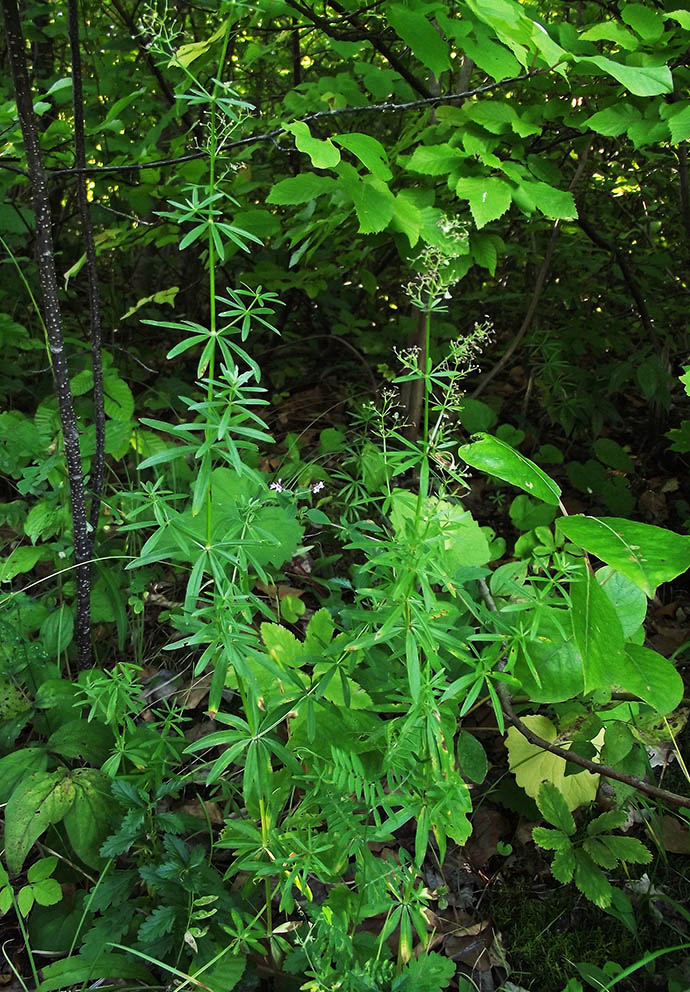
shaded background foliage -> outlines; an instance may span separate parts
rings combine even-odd
[[[86,128],[86,167],[102,306],[107,469],[98,554],[138,554],[139,536],[110,524],[133,521],[121,484],[141,459],[159,456],[167,442],[139,417],[182,417],[193,368],[186,352],[164,361],[176,340],[160,320],[209,322],[209,242],[195,226],[201,215],[186,185],[206,182],[209,117],[186,68],[223,99],[246,103],[239,121],[222,133],[218,184],[234,208],[217,219],[263,244],[247,254],[241,233],[219,250],[215,287],[221,298],[239,284],[280,294],[279,344],[268,327],[254,332],[250,351],[268,373],[276,432],[285,442],[280,455],[262,462],[263,471],[302,471],[299,430],[341,423],[400,369],[396,349],[425,348],[424,327],[404,291],[417,267],[436,248],[447,251],[451,295],[432,323],[433,358],[487,321],[494,331],[459,418],[465,434],[489,427],[557,474],[569,489],[568,505],[686,527],[690,511],[680,486],[690,442],[687,426],[665,435],[677,422],[679,366],[687,359],[687,273],[690,215],[686,144],[690,131],[687,66],[690,13],[671,2],[546,4],[493,0],[436,3],[276,2],[161,5],[157,10],[124,0],[81,5],[81,39]],[[30,297],[37,282],[30,197],[13,96],[6,84],[0,107],[0,220],[3,272],[0,295],[2,473],[8,490],[1,511],[8,548],[29,539],[2,562],[3,581],[32,572],[42,579],[71,554],[58,420],[41,318]],[[87,473],[96,450],[84,253],[74,156],[71,65],[64,4],[43,2],[22,7],[50,200],[71,380]],[[115,625],[119,652],[155,655],[161,633],[136,624],[152,588],[167,611],[168,574],[152,557],[144,577],[94,564],[93,623]],[[189,894],[169,879],[201,871],[204,852],[176,843],[172,827],[161,842],[163,861],[145,865],[146,881],[167,897],[138,932],[139,946],[152,949],[163,935],[173,948]],[[519,496],[508,507],[504,491],[475,482],[467,502],[481,522],[511,521],[520,557],[544,542],[556,511]],[[58,656],[71,644],[70,575],[42,603],[16,599],[34,652]],[[146,834],[167,786],[157,781],[148,802],[121,786],[116,798],[129,822],[101,848],[69,839],[87,866],[125,853]],[[355,798],[384,803],[350,755],[343,753],[335,784],[354,783]],[[75,756],[49,726],[55,753],[101,765],[112,744],[108,737]],[[282,506],[271,519],[293,551],[304,531]],[[401,393],[411,436],[418,434],[419,399],[410,385]],[[262,633],[265,647],[300,653],[281,627]],[[337,430],[320,438],[319,458],[337,455],[345,437]],[[61,777],[87,797],[90,768]],[[203,884],[235,905],[210,867]],[[191,489],[194,472],[182,461],[175,481]],[[372,639],[372,667],[389,660]],[[370,670],[363,679],[372,694],[381,688]],[[92,715],[98,711],[98,686],[89,686]],[[29,710],[16,700],[15,730]],[[115,647],[96,643],[99,662]],[[37,694],[39,711],[58,704]],[[308,465],[307,488],[322,476]],[[125,935],[131,922],[124,912],[117,924]],[[135,746],[155,746],[143,730]],[[132,877],[122,883],[143,902]],[[223,50],[222,84],[213,82]]]

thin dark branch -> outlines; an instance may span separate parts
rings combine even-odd
[[[626,784],[650,797],[677,807],[690,807],[690,798],[655,786],[636,777],[623,773],[612,767],[589,760],[572,751],[547,741],[529,729],[515,713],[513,707],[513,700],[505,683],[497,681],[495,685],[504,715],[520,734],[533,745],[579,766],[593,774]],[[485,581],[480,578],[479,585],[484,601],[491,612],[498,612],[496,604]]]
[[[297,119],[306,122],[339,116],[375,112],[401,112],[439,104],[449,103],[509,86],[515,83],[527,80],[543,73],[542,69],[461,92],[445,95],[439,95],[401,103],[388,102],[318,111]],[[108,166],[88,166],[82,169],[74,168],[52,169],[48,174],[50,178],[76,174],[94,175],[111,174],[170,166],[203,158],[206,153],[203,149],[180,156],[146,162]],[[221,145],[219,152],[225,152],[260,142],[274,142],[277,137],[285,134],[284,128],[280,127],[264,133],[226,142]]]
[[[505,716],[520,734],[533,745],[575,764],[593,774],[626,784],[644,794],[673,806],[690,808],[690,797],[677,794],[653,785],[633,776],[623,773],[612,767],[589,760],[569,750],[547,741],[531,731],[516,715],[513,710],[511,697],[505,685],[497,682],[496,687]]]
[[[630,294],[633,298],[642,323],[649,337],[658,344],[658,336],[648,309],[645,298],[636,279],[626,253],[613,241],[604,237],[588,219],[580,204],[578,223],[581,228],[593,243],[611,255],[621,270],[624,281]]]
[[[532,325],[550,268],[554,252],[560,232],[561,221],[557,220],[553,227],[545,255],[538,273],[533,293],[522,323],[516,335],[500,359],[487,373],[483,375],[472,395],[476,397],[480,395],[491,381],[505,368]],[[575,174],[569,186],[570,191],[574,190],[579,184],[587,162],[593,138],[592,136],[588,141],[580,157]]]
[[[366,39],[401,77],[406,80],[411,87],[424,98],[430,98],[434,95],[431,89],[423,82],[416,77],[381,38],[373,34],[365,26],[364,29]],[[347,13],[344,7],[336,0],[330,0],[330,6],[341,14]],[[360,24],[359,19],[356,14],[350,14],[351,23],[355,26]]]
[[[77,181],[77,192],[86,259],[90,322],[90,343],[93,379],[93,399],[96,445],[91,467],[90,489],[91,493],[90,520],[90,556],[93,556],[97,531],[103,485],[106,427],[102,359],[102,339],[98,273],[90,205],[88,200],[86,177],[82,174]],[[83,169],[86,164],[84,125],[83,84],[79,32],[77,0],[68,0],[68,23],[72,73],[75,162],[78,168]]]

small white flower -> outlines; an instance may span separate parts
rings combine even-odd
[[[312,487],[312,491],[313,495],[318,493],[324,489],[324,483],[323,481],[319,481],[313,486]]]
[[[274,491],[278,493],[283,493],[284,489],[282,485],[282,480],[280,477],[278,480],[270,484],[269,488]]]

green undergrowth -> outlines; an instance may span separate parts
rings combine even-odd
[[[568,978],[578,974],[572,963],[586,960],[602,968],[611,959],[626,966],[639,956],[633,936],[625,931],[617,921],[594,909],[568,887],[536,893],[533,881],[526,878],[496,885],[486,903],[486,910],[493,919],[509,952],[512,969],[510,978],[515,984],[543,992],[561,992]],[[629,992],[643,989],[641,985],[630,985]]]
[[[659,859],[647,876],[651,885],[649,893],[636,896],[635,933],[631,932],[610,915],[599,911],[570,887],[539,888],[531,878],[514,875],[493,885],[484,904],[486,915],[491,917],[509,955],[511,967],[510,979],[515,985],[540,992],[561,992],[569,979],[579,977],[577,964],[586,963],[602,970],[611,961],[624,968],[637,963],[649,949],[662,945],[673,946],[679,943],[679,932],[673,928],[673,909],[662,901],[665,893],[683,907],[690,901],[690,858],[673,856],[673,861]],[[690,986],[687,950],[681,950],[663,957],[657,965],[641,969],[619,984],[622,992],[649,992],[677,988],[685,992]],[[675,976],[680,985],[672,985]]]
[[[0,798],[5,820],[0,880],[0,911],[19,931],[21,950],[10,959],[26,991],[57,992],[115,978],[146,988],[336,992],[477,992],[458,970],[442,904],[450,894],[429,879],[484,841],[488,875],[512,845],[482,839],[476,798],[501,769],[530,825],[504,883],[467,897],[501,929],[512,985],[545,992],[646,988],[652,954],[665,992],[688,992],[670,977],[673,944],[688,946],[687,857],[667,854],[653,829],[665,813],[687,837],[690,801],[649,784],[689,792],[690,772],[680,759],[663,779],[649,754],[676,750],[687,720],[681,649],[662,653],[647,620],[662,590],[690,568],[690,536],[635,519],[636,462],[613,438],[595,438],[576,462],[553,445],[530,446],[526,432],[463,391],[491,343],[494,321],[452,316],[453,292],[479,256],[493,276],[503,241],[479,231],[516,205],[558,223],[576,218],[573,196],[544,168],[532,178],[469,130],[467,147],[437,142],[411,152],[407,166],[432,179],[457,166],[452,186],[471,214],[437,208],[417,186],[391,193],[386,149],[370,135],[351,133],[318,139],[301,119],[279,130],[321,172],[338,169],[338,180],[304,171],[277,182],[265,205],[305,208],[289,267],[297,266],[315,234],[311,218],[321,194],[354,204],[362,233],[403,235],[396,304],[411,307],[417,343],[395,351],[386,386],[371,401],[352,388],[344,428],[318,422],[306,440],[294,425],[279,451],[256,345],[279,332],[290,289],[269,265],[248,282],[228,263],[248,257],[260,265],[279,218],[267,210],[256,234],[246,213],[261,191],[238,186],[224,156],[254,107],[222,78],[237,41],[234,17],[243,5],[225,4],[226,18],[207,40],[191,43],[164,11],[147,8],[145,52],[174,81],[176,102],[200,118],[192,170],[177,185],[129,209],[165,220],[187,266],[199,258],[208,298],[191,310],[176,302],[178,287],[141,299],[143,335],[153,334],[175,376],[149,387],[131,377],[119,346],[101,352],[105,399],[100,421],[96,383],[86,355],[55,379],[60,407],[47,385],[33,407],[16,383],[0,381],[8,406],[0,418],[0,473],[12,482],[11,499],[0,505]],[[96,473],[104,420],[107,482],[88,537],[91,574],[72,560],[80,505]],[[499,0],[517,32],[511,44],[560,61],[557,43],[512,0]],[[670,93],[670,70],[629,65],[621,78],[640,97]],[[440,38],[421,9],[384,3],[402,37]],[[489,133],[529,136],[540,129],[509,108],[487,103]],[[627,17],[646,39],[665,34],[662,17],[633,3]],[[568,513],[566,481],[604,515]],[[8,319],[15,352],[40,350],[43,344]],[[649,402],[666,387],[638,357]],[[466,497],[475,482],[491,512],[480,513]],[[556,353],[546,369],[558,407]],[[601,765],[611,783],[601,812]],[[63,436],[78,449],[65,467]],[[519,860],[540,866],[536,884]],[[363,177],[339,149],[372,171]],[[69,402],[82,434],[70,433]],[[615,969],[640,965],[629,980]]]

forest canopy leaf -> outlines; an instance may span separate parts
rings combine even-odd
[[[307,124],[301,121],[297,121],[291,124],[284,124],[284,129],[294,135],[297,149],[309,156],[314,167],[320,169],[333,169],[340,161],[340,153],[329,139],[323,140],[312,137],[310,130]]]
[[[325,193],[330,192],[335,188],[336,182],[332,178],[311,173],[302,173],[294,177],[290,177],[280,181],[271,189],[266,202],[277,205],[299,205],[310,201]]]
[[[417,58],[438,77],[450,66],[448,44],[439,34],[421,10],[412,10],[399,4],[391,4],[386,6],[386,18],[401,39],[406,43]]]
[[[468,200],[473,218],[478,229],[482,228],[491,221],[499,218],[509,209],[512,198],[511,186],[502,179],[489,177],[485,179],[473,177],[459,179],[456,186],[456,193],[460,199]]]
[[[628,66],[603,56],[588,56],[577,59],[582,63],[591,63],[606,74],[611,76],[632,93],[637,96],[645,97],[661,95],[672,92],[673,88],[673,82],[671,73],[667,66]]]

